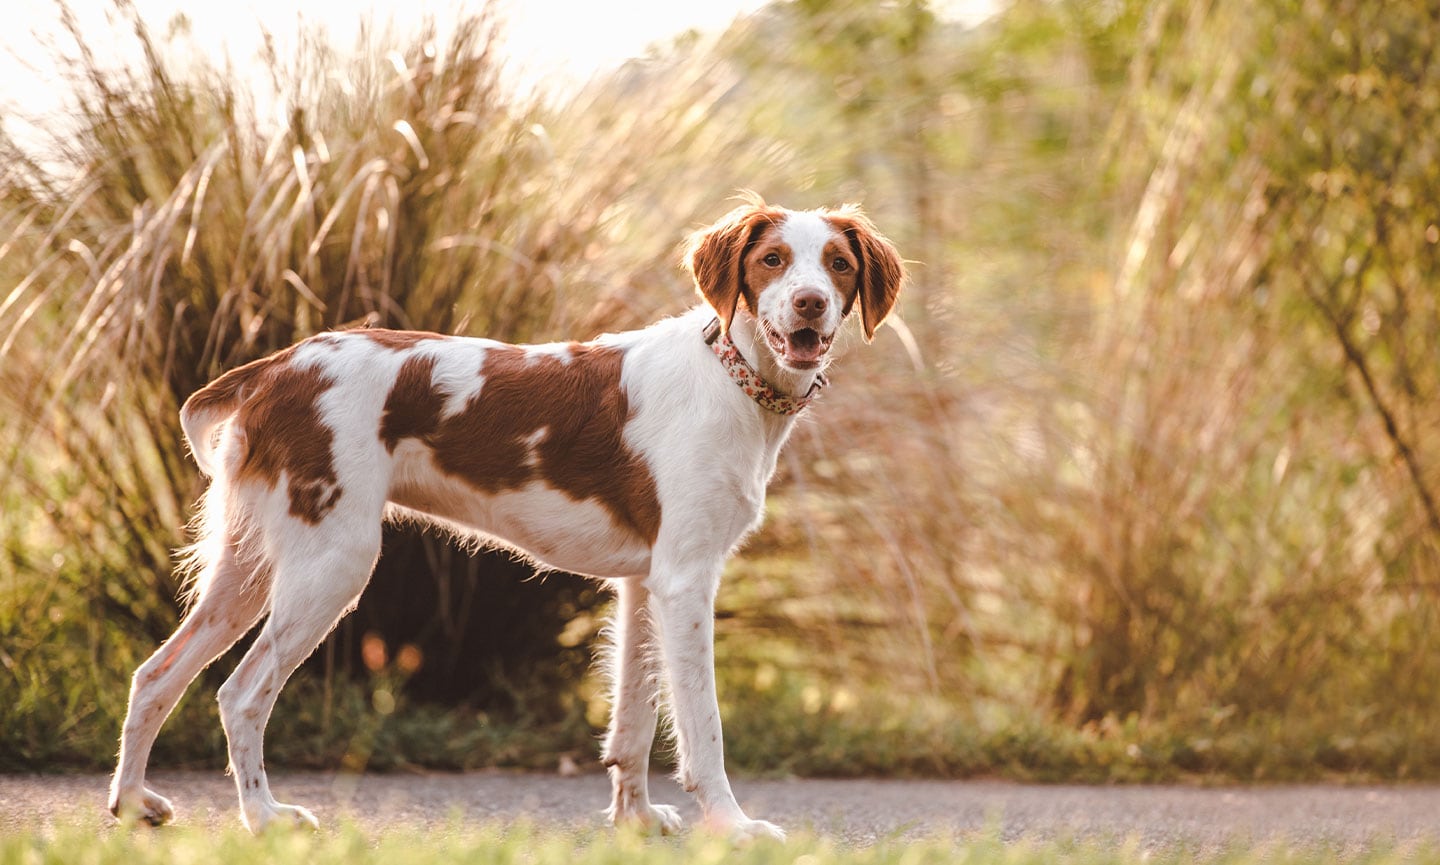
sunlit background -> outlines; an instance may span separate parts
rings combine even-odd
[[[594,74],[610,70],[690,31],[717,37],[737,18],[761,8],[766,0],[715,0],[711,2],[640,0],[594,3],[575,0],[515,0],[493,4],[505,23],[502,52],[513,84],[520,89],[539,87],[561,94],[571,93]],[[292,55],[304,27],[322,27],[332,44],[345,49],[360,44],[362,26],[392,27],[399,34],[417,33],[422,21],[432,19],[441,27],[485,9],[485,0],[371,0],[361,3],[311,6],[278,0],[252,0],[242,3],[194,3],[181,0],[135,0],[133,7],[156,31],[165,32],[183,18],[187,48],[210,60],[225,58],[247,79],[263,81],[261,47],[267,33],[277,44],[280,56]],[[65,93],[53,48],[65,42],[57,3],[29,0],[7,9],[5,33],[0,34],[0,80],[4,102],[10,109],[28,117],[47,116],[61,108]],[[118,17],[114,5],[100,0],[83,0],[68,5],[83,32],[102,34]],[[948,0],[932,5],[939,16],[973,25],[994,14],[994,0]],[[131,43],[106,41],[91,48],[124,56],[135,47]]]

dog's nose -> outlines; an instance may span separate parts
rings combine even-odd
[[[824,313],[827,306],[826,296],[820,290],[813,288],[804,288],[796,292],[792,300],[792,305],[795,311],[803,318],[807,320],[813,320],[818,318]]]

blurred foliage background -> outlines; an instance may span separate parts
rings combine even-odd
[[[495,18],[485,15],[406,36],[368,30],[355,52],[310,36],[294,57],[271,56],[273,92],[258,100],[223,69],[171,62],[172,43],[119,2],[144,61],[118,70],[93,61],[90,35],[73,26],[72,117],[41,146],[0,141],[0,771],[109,765],[133,668],[172,630],[178,611],[170,558],[201,485],[178,437],[177,404],[216,373],[322,329],[368,322],[539,342],[640,325],[695,300],[677,265],[681,237],[725,212],[738,186],[794,208],[860,201],[913,263],[900,314],[867,349],[851,334],[823,403],[798,428],[771,491],[768,522],[728,569],[717,629],[729,758],[745,771],[1141,780],[1203,773],[1233,778],[1440,777],[1440,353],[1436,274],[1440,232],[1440,24],[1421,0],[1014,0],[977,28],[951,22],[924,1],[787,0],[740,19],[719,38],[687,34],[562,99],[519,95],[501,83]],[[593,765],[607,707],[588,660],[607,608],[602,591],[565,574],[534,581],[503,553],[469,557],[435,538],[393,531],[368,597],[280,698],[271,763],[299,766]],[[234,663],[233,652],[188,697],[156,747],[158,763],[224,765],[211,690]],[[287,106],[288,123],[261,122],[260,101]]]

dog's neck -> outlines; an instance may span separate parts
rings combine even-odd
[[[737,309],[728,329],[729,336],[746,361],[775,389],[787,396],[800,397],[810,393],[823,368],[804,371],[797,371],[786,368],[779,363],[760,333],[757,318],[748,311]]]

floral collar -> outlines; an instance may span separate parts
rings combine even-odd
[[[719,359],[734,382],[760,406],[772,412],[787,416],[796,415],[809,405],[828,381],[823,374],[817,376],[810,390],[804,396],[794,396],[786,394],[767,382],[760,374],[741,354],[727,332],[721,332],[720,322],[717,317],[709,323],[704,331],[705,341]]]

